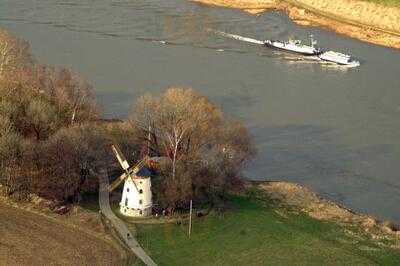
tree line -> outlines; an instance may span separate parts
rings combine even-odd
[[[123,121],[106,121],[101,119],[101,111],[95,100],[93,89],[81,76],[69,69],[39,64],[32,55],[28,43],[0,29],[0,182],[6,189],[6,195],[19,199],[26,199],[32,193],[64,203],[78,201],[83,193],[96,191],[98,187],[97,176],[100,170],[107,168],[111,172],[119,169],[108,146],[112,143],[118,144],[131,161],[138,160],[145,155],[164,158],[166,162],[158,167],[152,180],[153,186],[153,198],[160,206],[176,208],[183,207],[189,199],[205,202],[212,202],[220,199],[226,191],[240,182],[241,170],[255,153],[254,145],[246,128],[242,123],[228,117],[214,104],[191,88],[170,88],[160,95],[143,95],[134,104],[129,118]]]

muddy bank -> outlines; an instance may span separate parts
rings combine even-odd
[[[211,5],[221,6],[241,9],[254,14],[260,13],[270,9],[280,9],[284,7],[284,5],[280,6],[279,1],[275,0],[192,0],[190,1]]]
[[[301,25],[323,26],[342,34],[368,42],[390,47],[400,48],[400,8],[394,7],[389,7],[361,1],[341,0],[336,1],[322,0],[286,0],[282,1],[276,0],[193,0],[191,1],[207,4],[241,9],[251,13],[255,14],[269,10],[283,10],[297,23]]]
[[[357,226],[363,230],[368,236],[377,241],[392,240],[390,246],[394,248],[400,248],[400,226],[389,221],[381,221],[372,216],[357,213],[338,204],[320,197],[312,191],[295,183],[276,181],[258,181],[249,183],[249,186],[255,186],[263,191],[269,199],[275,200],[281,204],[293,207],[301,211],[318,220],[333,221],[345,226]]]

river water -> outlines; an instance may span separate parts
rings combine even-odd
[[[160,92],[170,86],[192,87],[209,97],[228,114],[244,121],[253,134],[259,153],[255,161],[245,172],[248,177],[254,179],[275,179],[293,181],[310,187],[319,193],[350,208],[386,219],[400,220],[400,51],[368,44],[320,28],[296,26],[285,14],[278,12],[266,12],[256,17],[237,10],[204,6],[182,0],[30,0],[1,0],[0,5],[0,25],[30,42],[34,53],[40,62],[71,67],[84,76],[95,86],[98,99],[103,106],[105,117],[127,117],[134,99],[146,92]],[[260,46],[222,37],[206,29],[216,29],[257,39],[286,39],[292,37],[304,39],[311,33],[318,39],[320,46],[354,54],[361,62],[361,68],[346,70],[299,60],[294,56],[270,50]]]

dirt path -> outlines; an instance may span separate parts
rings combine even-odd
[[[50,219],[43,216],[19,209],[14,208],[0,203],[0,265],[119,265],[121,262],[118,255],[119,253],[114,247],[103,241],[81,231],[57,223]]]
[[[109,192],[107,188],[109,183],[107,176],[104,174],[100,176],[99,183],[100,187],[99,188],[99,203],[102,214],[112,223],[113,227],[118,233],[124,242],[141,261],[147,265],[152,266],[156,266],[156,264],[146,253],[142,248],[137,241],[133,236],[132,232],[130,232],[125,223],[114,214],[110,206],[109,197]],[[129,238],[127,237],[128,233],[131,234]]]

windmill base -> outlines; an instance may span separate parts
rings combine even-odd
[[[135,209],[129,208],[125,206],[121,206],[120,209],[121,214],[125,215],[123,216],[134,217],[144,217],[151,216],[152,212],[152,208],[151,207],[143,209]]]

